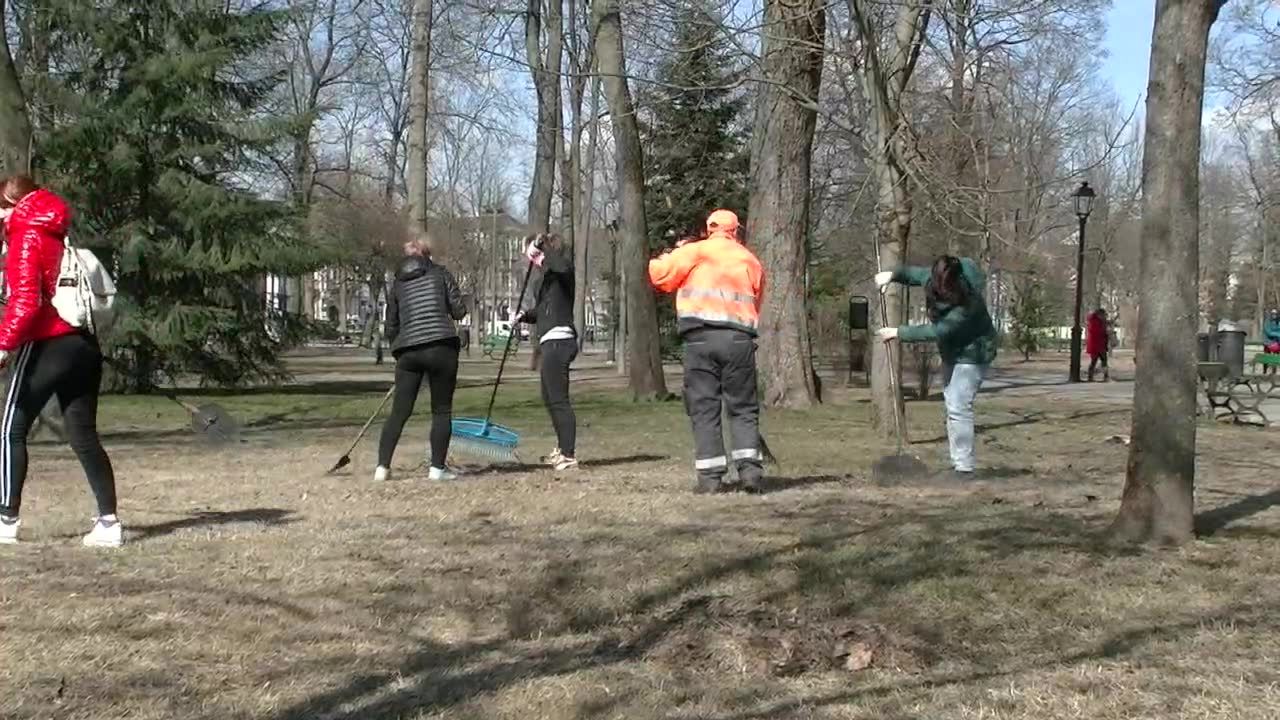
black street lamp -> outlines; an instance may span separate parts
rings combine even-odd
[[[1078,247],[1075,289],[1074,316],[1071,338],[1071,351],[1069,376],[1070,382],[1077,383],[1081,382],[1081,351],[1082,335],[1081,316],[1082,312],[1086,225],[1097,193],[1085,181],[1073,195],[1074,207],[1079,223]]]

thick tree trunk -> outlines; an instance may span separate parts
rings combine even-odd
[[[627,361],[631,389],[636,399],[665,399],[668,395],[663,373],[655,299],[648,281],[647,264],[648,254],[644,191],[643,157],[634,107],[627,83],[618,0],[593,0],[593,23],[596,28],[595,47],[611,118],[615,145],[621,214],[619,262],[625,282],[623,292],[627,306],[625,320]]]
[[[408,215],[411,229],[427,230],[429,201],[428,196],[429,178],[428,173],[429,137],[428,120],[430,96],[430,61],[433,14],[433,0],[413,0],[411,66],[410,70],[408,155],[405,172],[406,176]]]
[[[764,385],[764,405],[807,409],[817,400],[810,346],[805,279],[808,261],[806,236],[809,230],[811,150],[816,123],[816,110],[801,104],[794,95],[816,100],[820,84],[826,6],[818,0],[789,3],[779,0],[765,0],[765,27],[769,28],[762,41],[762,67],[768,82],[761,85],[753,134],[751,181],[746,238],[759,254],[766,273],[766,290],[760,321],[760,376]]]
[[[1135,384],[1130,452],[1120,512],[1113,525],[1114,533],[1125,540],[1177,544],[1192,538],[1197,401],[1196,336],[1198,314],[1196,285],[1185,280],[1199,277],[1199,164],[1207,38],[1220,4],[1203,0],[1157,0],[1151,57],[1143,165],[1143,200],[1137,352],[1139,359]]]
[[[5,175],[20,172],[26,173],[29,169],[32,134],[30,119],[27,112],[26,101],[13,60],[5,33],[0,32],[0,163],[4,163],[1,169]],[[0,2],[0,28],[7,27],[4,17],[4,4]]]

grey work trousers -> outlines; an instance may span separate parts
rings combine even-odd
[[[684,380],[684,398],[687,413],[691,419],[695,446],[695,468],[700,479],[722,479],[726,473],[730,459],[736,464],[739,479],[744,482],[757,482],[763,477],[763,458],[760,446],[755,338],[746,332],[724,328],[702,328],[685,333]],[[721,420],[722,402],[728,416],[733,450],[726,456]]]

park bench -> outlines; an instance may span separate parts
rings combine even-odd
[[[1277,363],[1255,357],[1250,372],[1234,375],[1226,363],[1218,362],[1198,362],[1198,371],[1207,407],[1203,407],[1203,414],[1216,420],[1229,420],[1234,423],[1268,426],[1270,421],[1261,406],[1269,400],[1280,400],[1280,374],[1273,372],[1258,373],[1252,370],[1258,366],[1275,367]]]
[[[508,341],[508,334],[504,333],[491,333],[482,339],[481,344],[481,351],[484,356],[493,359],[496,353],[501,354]],[[511,339],[511,354],[517,354],[520,342],[519,335]]]

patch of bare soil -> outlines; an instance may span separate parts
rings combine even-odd
[[[833,671],[856,673],[872,667],[915,673],[929,667],[930,653],[921,638],[882,625],[797,607],[785,608],[756,604],[720,595],[700,595],[691,597],[656,620],[668,629],[662,640],[645,654],[645,658],[675,668],[704,668],[713,672],[764,677],[791,677]]]

